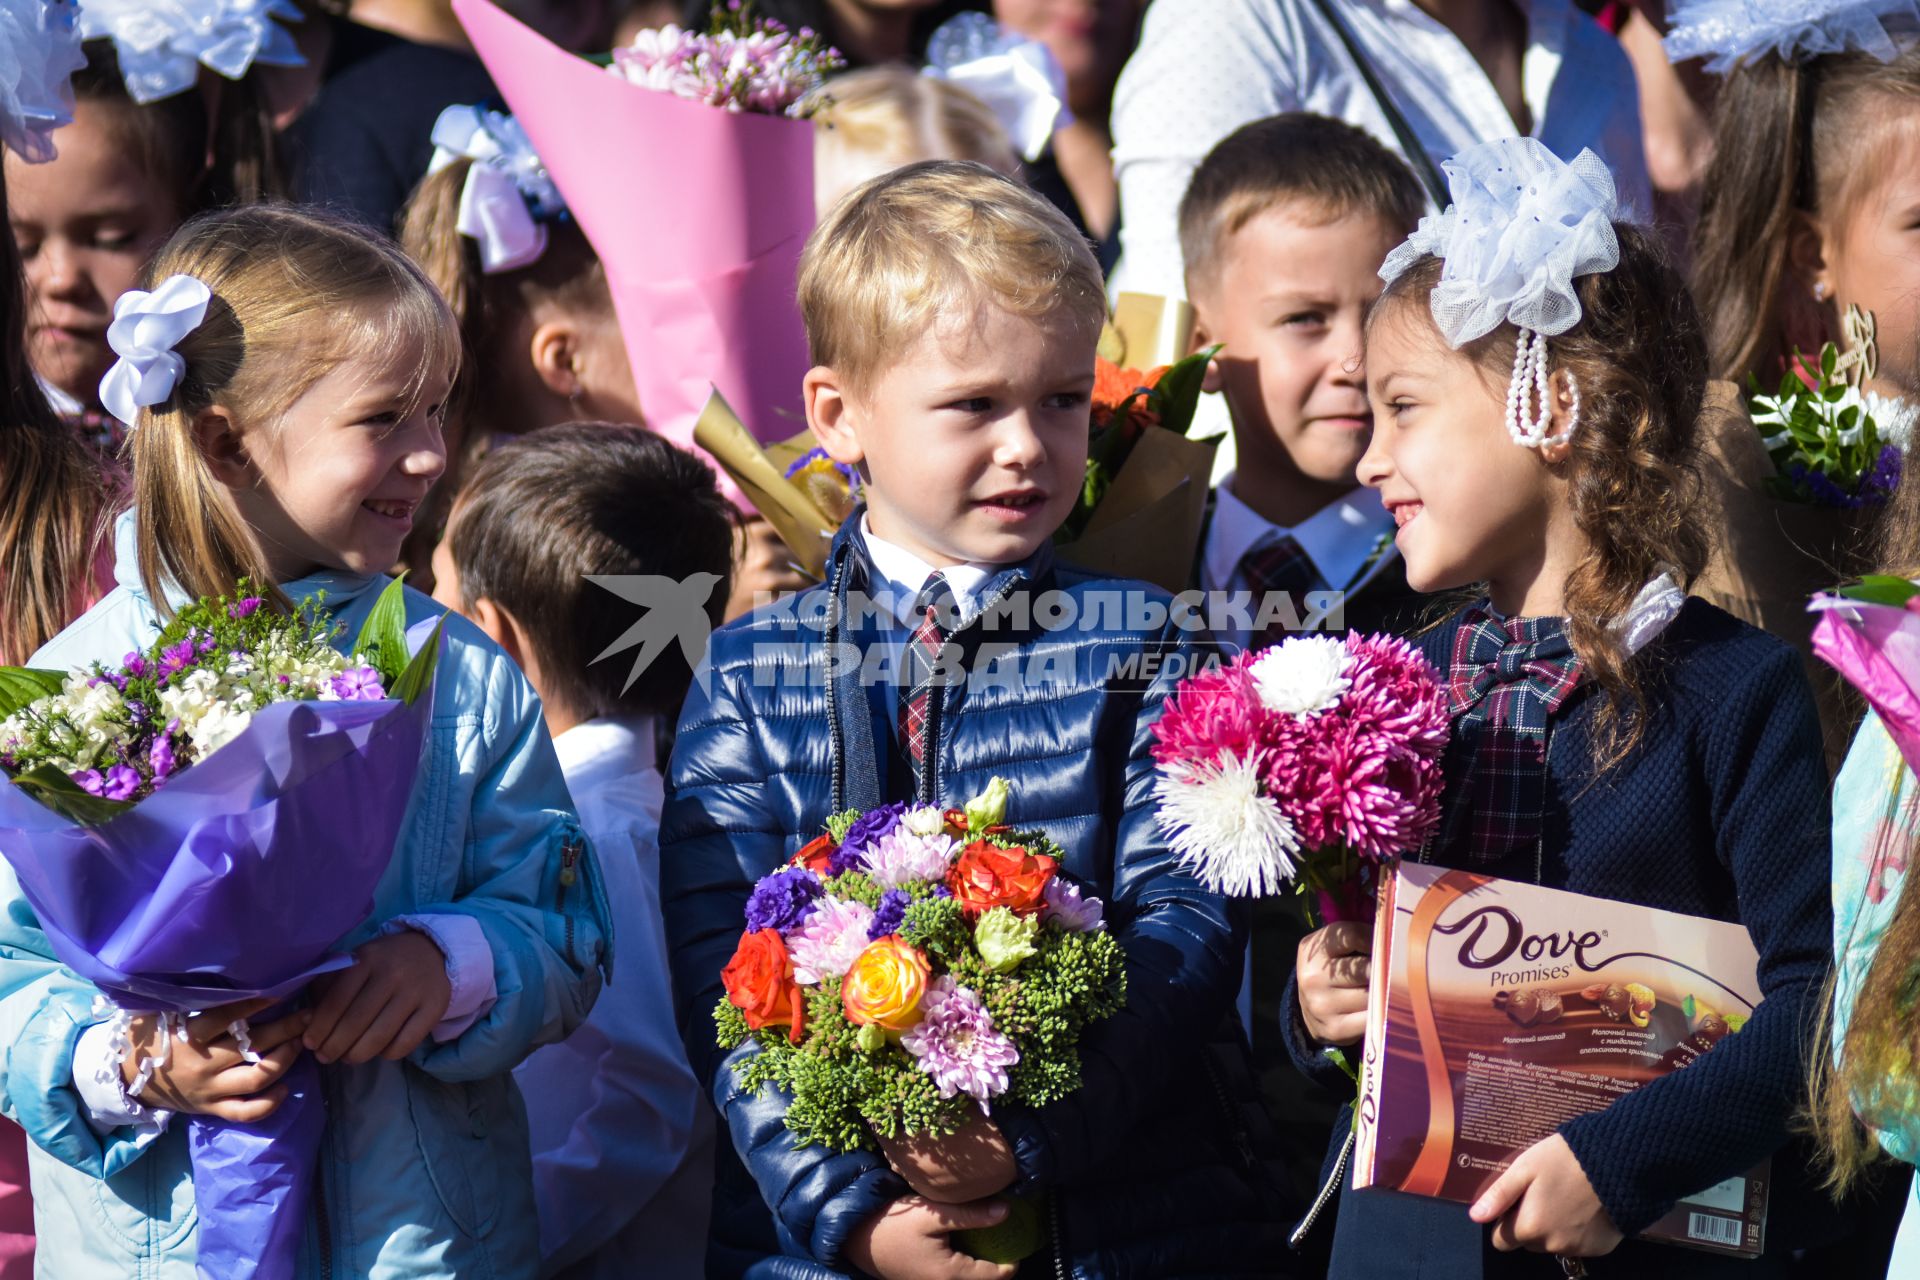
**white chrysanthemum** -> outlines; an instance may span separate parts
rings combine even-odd
[[[219,697],[219,677],[211,670],[200,668],[173,682],[159,694],[164,720],[179,720],[183,728],[190,732]]]
[[[1292,856],[1300,847],[1296,828],[1274,803],[1260,794],[1260,754],[1244,759],[1229,756],[1217,764],[1172,763],[1161,766],[1155,786],[1156,821],[1176,855],[1210,890],[1233,896],[1262,896],[1277,893],[1288,885],[1298,870]]]
[[[1250,673],[1262,703],[1270,710],[1291,715],[1311,715],[1333,708],[1351,685],[1346,675],[1351,659],[1343,639],[1329,636],[1291,637],[1267,649],[1251,662]]]

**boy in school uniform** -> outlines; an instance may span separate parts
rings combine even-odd
[[[1050,539],[1072,506],[1083,474],[1104,282],[1084,239],[1043,199],[979,165],[929,161],[879,177],[846,197],[816,230],[803,258],[798,292],[815,364],[804,383],[809,425],[834,461],[858,469],[865,499],[834,538],[823,585],[716,632],[681,719],[662,828],[662,873],[679,1015],[693,1064],[723,1116],[712,1275],[1011,1278],[1016,1270],[956,1254],[950,1232],[1002,1221],[1005,1195],[1046,1196],[1045,1243],[1026,1271],[1087,1277],[1274,1274],[1285,1258],[1284,1223],[1260,1171],[1237,1153],[1252,1081],[1211,1078],[1205,1046],[1229,1021],[1244,948],[1244,919],[1175,864],[1153,823],[1151,727],[1179,669],[1117,678],[1144,655],[1194,655],[1153,587],[1085,574],[1053,561]],[[877,1154],[798,1146],[783,1124],[783,1098],[741,1091],[734,1073],[754,1045],[718,1052],[711,1018],[751,888],[842,810],[896,801],[955,806],[1000,776],[1012,785],[1008,822],[1045,829],[1065,850],[1061,871],[1104,901],[1107,924],[1127,953],[1128,1006],[1084,1039],[1082,1087],[1035,1112],[999,1104],[961,1144],[925,1142],[911,1183]],[[871,678],[897,655],[899,679]]]
[[[1195,585],[1208,592],[1250,593],[1252,627],[1221,636],[1235,647],[1261,648],[1297,631],[1409,632],[1420,625],[1428,600],[1408,587],[1394,540],[1395,524],[1376,492],[1359,484],[1355,470],[1372,437],[1361,342],[1365,315],[1383,288],[1378,272],[1387,254],[1414,229],[1425,207],[1424,193],[1405,163],[1363,131],[1336,119],[1307,113],[1286,113],[1247,124],[1219,143],[1198,166],[1180,206],[1179,223],[1188,294],[1195,311],[1194,350],[1221,344],[1205,385],[1224,394],[1231,416],[1237,467],[1214,489]],[[1336,1100],[1303,1090],[1279,1033],[1280,1004],[1304,928],[1291,901],[1271,898],[1254,904],[1249,970],[1241,1001],[1268,1106],[1279,1126],[1285,1166],[1301,1194],[1309,1194]]]
[[[698,1280],[704,1273],[712,1168],[713,1125],[674,1023],[660,903],[657,835],[665,789],[655,750],[662,718],[676,715],[693,673],[676,645],[634,674],[630,657],[617,652],[598,660],[634,624],[635,607],[587,575],[654,576],[685,582],[708,576],[707,618],[717,624],[728,595],[734,518],[705,463],[644,429],[583,421],[531,432],[492,450],[468,473],[435,556],[436,599],[471,618],[516,660],[538,693],[567,785],[599,861],[617,937],[611,979],[587,1020],[567,1040],[538,1049],[513,1073],[527,1107],[544,1276],[576,1280],[622,1280],[639,1267],[656,1280]]]

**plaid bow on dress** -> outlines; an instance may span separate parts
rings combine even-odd
[[[1566,635],[1564,619],[1557,617],[1501,618],[1484,602],[1468,610],[1455,637],[1448,674],[1449,714],[1454,718],[1446,772],[1460,779],[1448,824],[1449,846],[1464,838],[1466,852],[1473,863],[1491,863],[1533,844],[1540,836],[1546,788],[1548,722],[1578,687],[1584,670]]]

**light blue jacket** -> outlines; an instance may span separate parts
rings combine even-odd
[[[598,993],[610,946],[607,906],[598,869],[590,856],[572,888],[559,885],[563,839],[579,837],[575,816],[535,693],[514,664],[475,628],[456,616],[446,626],[430,734],[397,852],[376,893],[374,913],[339,945],[351,950],[397,914],[460,913],[478,920],[492,952],[498,1001],[464,1033],[443,1045],[430,1039],[406,1061],[322,1068],[328,1125],[301,1269],[302,1277],[532,1277],[540,1262],[526,1119],[510,1070],[537,1045],[563,1039],[585,1018]],[[90,1126],[72,1079],[76,1039],[93,1022],[93,989],[56,961],[9,868],[0,865],[0,1108],[28,1132],[38,1239],[36,1273],[43,1277],[139,1276],[142,1280],[192,1280],[197,1226],[183,1125],[159,1135],[122,1127],[102,1137]],[[57,669],[120,657],[153,641],[159,627],[134,561],[129,517],[118,528],[117,588],[34,657],[32,665]],[[354,636],[388,579],[322,573],[285,586],[296,600],[325,591],[327,605]],[[430,598],[407,592],[408,623],[440,613]]]
[[[1833,894],[1836,978],[1833,1043],[1836,1054],[1844,1041],[1856,998],[1865,982],[1904,888],[1916,833],[1915,777],[1877,715],[1870,712],[1858,731],[1835,784],[1833,800]],[[1920,1163],[1920,1092],[1912,1080],[1894,1080],[1871,1102],[1879,1124],[1874,1133],[1884,1151],[1907,1163]],[[1918,1181],[1910,1194],[1888,1277],[1920,1275],[1920,1185]]]

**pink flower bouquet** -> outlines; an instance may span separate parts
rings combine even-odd
[[[1856,585],[1816,596],[1808,608],[1821,615],[1812,635],[1813,651],[1856,687],[1875,711],[1909,767],[1920,771],[1920,585],[1899,577],[1869,576]]]
[[[1296,637],[1183,680],[1155,727],[1157,821],[1178,857],[1211,889],[1233,896],[1264,896],[1289,886],[1306,896],[1323,921],[1360,916],[1372,867],[1419,847],[1438,823],[1441,792],[1440,758],[1448,737],[1446,701],[1432,667],[1410,644],[1393,636]]]

